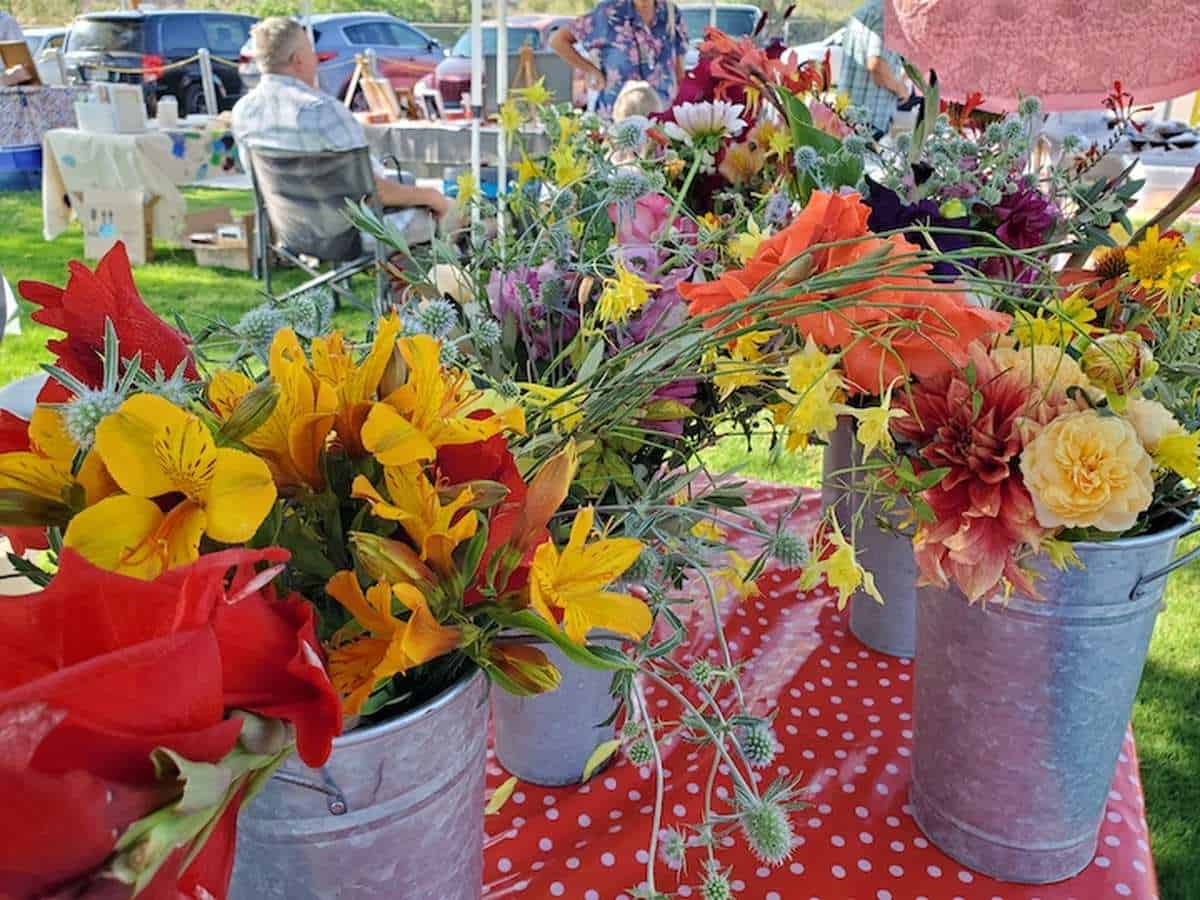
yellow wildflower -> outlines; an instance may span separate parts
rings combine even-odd
[[[1181,431],[1164,435],[1158,441],[1154,454],[1155,462],[1200,486],[1200,431],[1189,434]]]
[[[700,216],[697,221],[703,231],[711,233],[719,231],[722,227],[720,217],[710,211]]]
[[[690,530],[691,534],[696,537],[714,543],[721,543],[725,537],[725,531],[715,520],[709,519],[703,519],[696,522]]]
[[[507,137],[511,137],[519,128],[523,118],[520,110],[516,103],[512,100],[507,100],[500,108],[498,114],[498,121],[503,134]]]
[[[574,432],[584,420],[584,412],[575,400],[582,395],[573,385],[559,387],[523,382],[519,384],[528,399],[537,407],[547,412],[552,418],[552,424],[555,430],[568,434]]]
[[[853,594],[860,589],[880,603],[884,602],[876,586],[873,574],[862,567],[857,561],[854,549],[846,540],[837,522],[833,521],[823,534],[823,545],[805,568],[798,583],[800,589],[806,591],[813,590],[823,575],[828,586],[838,594],[837,607],[842,610]]]
[[[522,154],[521,158],[517,165],[517,183],[518,187],[522,187],[531,181],[541,178],[543,174],[541,167],[526,155]]]
[[[760,245],[767,235],[761,231],[751,215],[748,219],[746,231],[730,239],[727,245],[727,249],[731,257],[740,265],[744,265],[757,251]]]
[[[553,164],[554,178],[555,184],[560,187],[566,187],[582,179],[587,173],[587,166],[586,162],[578,158],[569,144],[560,142],[548,155],[549,161]]]
[[[102,420],[96,431],[96,451],[123,494],[109,496],[72,518],[63,541],[99,567],[150,580],[164,571],[197,560],[202,535],[223,543],[240,544],[251,539],[276,500],[276,489],[266,462],[254,455],[231,448],[218,448],[210,431],[199,418],[155,395],[139,393],[123,402],[116,412]],[[165,514],[155,499],[181,497]]]
[[[1082,569],[1084,566],[1071,543],[1067,541],[1055,539],[1043,539],[1040,546],[1047,555],[1054,567],[1060,571],[1064,571],[1069,567]]]
[[[1091,335],[1100,333],[1101,329],[1091,324],[1098,317],[1087,298],[1077,292],[1059,302],[1047,304],[1047,308],[1039,311],[1034,315],[1022,310],[1016,311],[1013,334],[1022,346],[1049,345],[1064,347],[1081,335]]]
[[[607,324],[623,324],[635,313],[639,311],[649,302],[651,291],[658,289],[659,285],[650,284],[635,273],[630,271],[618,260],[616,267],[616,278],[605,278],[603,290],[598,301],[596,311],[600,320]]]
[[[850,99],[847,93],[841,90],[836,96],[832,108],[839,113],[843,113],[850,107]]]
[[[480,194],[478,183],[472,171],[465,171],[458,176],[456,180],[458,194],[457,195],[457,201],[460,206],[466,206],[478,198]]]
[[[788,433],[786,446],[789,450],[806,449],[810,434],[826,435],[837,427],[837,405],[841,398],[844,386],[831,358],[822,352],[810,335],[804,349],[789,358],[787,371],[788,389],[779,392],[786,402],[772,407],[775,423],[785,427]]]
[[[754,562],[747,559],[735,550],[728,550],[725,555],[729,561],[728,565],[713,573],[730,587],[739,600],[745,601],[761,595],[761,591],[755,579],[749,577]]]
[[[1169,291],[1185,283],[1195,273],[1200,260],[1195,259],[1195,254],[1189,254],[1181,237],[1174,235],[1160,235],[1158,226],[1150,226],[1139,244],[1128,246],[1125,255],[1130,274],[1144,290]]]
[[[907,415],[905,410],[891,408],[891,398],[892,390],[890,386],[881,399],[879,405],[862,409],[845,407],[845,410],[851,413],[857,420],[856,438],[862,447],[862,455],[865,460],[878,448],[889,455],[895,446],[890,431],[890,421]]]
[[[341,696],[344,715],[356,715],[381,681],[454,650],[462,640],[459,629],[441,625],[434,617],[423,595],[413,585],[377,583],[364,594],[353,571],[339,571],[327,584],[326,591],[353,615],[365,634],[331,650],[329,654],[330,678]],[[408,620],[398,619],[392,612],[393,599],[399,600],[410,612]]]
[[[525,87],[511,90],[512,95],[527,102],[535,107],[541,107],[553,99],[553,95],[545,86],[544,75],[534,83]]]
[[[729,359],[716,358],[711,361],[715,369],[714,384],[718,389],[722,400],[726,399],[738,388],[761,384],[768,376],[757,363],[761,362],[763,355],[760,347],[778,333],[772,330],[746,332],[737,338]]]
[[[559,129],[559,141],[564,143],[569,141],[579,130],[579,120],[573,114],[569,113],[556,118]]]
[[[588,545],[587,540],[594,526],[594,511],[590,506],[577,511],[566,547],[560,552],[551,540],[540,544],[534,554],[529,576],[530,598],[532,608],[548,622],[556,623],[551,606],[563,610],[563,628],[568,638],[581,645],[593,628],[609,630],[633,639],[640,639],[651,628],[652,618],[646,603],[631,595],[602,590],[625,572],[637,559],[643,548],[641,541],[629,538],[602,538]]]

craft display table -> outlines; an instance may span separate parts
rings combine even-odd
[[[749,660],[742,683],[758,715],[775,713],[774,726],[781,747],[774,764],[762,772],[762,786],[779,776],[800,777],[812,787],[808,808],[792,816],[799,840],[790,861],[773,870],[755,860],[741,842],[724,850],[721,861],[732,866],[732,883],[739,900],[993,900],[1103,900],[1158,897],[1133,739],[1127,737],[1112,787],[1096,858],[1078,877],[1054,885],[1028,886],[1002,883],[967,870],[928,844],[909,813],[907,792],[912,748],[913,662],[870,652],[848,632],[849,612],[839,613],[823,587],[805,595],[795,588],[797,573],[771,569],[759,581],[761,596],[743,601],[731,597],[722,604],[732,652]],[[637,769],[622,759],[581,788],[542,788],[522,782],[499,814],[488,817],[484,896],[611,900],[625,897],[646,879],[646,854],[655,790],[651,769]],[[710,755],[674,740],[663,747],[667,779],[664,825],[698,821]],[[754,491],[755,508],[769,522],[776,520],[795,498],[795,490],[763,485]],[[796,530],[810,531],[819,513],[819,495],[806,491],[793,519]],[[692,856],[678,894],[696,898],[700,856]],[[648,703],[661,718],[674,719],[673,701],[648,688]],[[488,784],[492,791],[509,777],[489,755]],[[711,629],[689,651],[716,659]],[[673,874],[659,865],[659,889],[676,890]]]
[[[217,179],[240,170],[236,148],[227,126],[219,119],[193,117],[170,129],[151,128],[138,134],[117,134],[86,132],[72,128],[55,129],[45,133],[42,194],[44,238],[51,241],[65,230],[90,190],[141,194],[147,202],[153,199],[153,237],[176,244],[181,239],[186,205],[178,186]]]

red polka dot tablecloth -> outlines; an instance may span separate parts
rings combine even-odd
[[[826,591],[797,592],[796,573],[769,569],[759,581],[761,596],[743,602],[731,597],[722,604],[726,635],[736,658],[748,660],[742,685],[757,715],[775,713],[775,731],[781,747],[773,765],[761,773],[764,786],[779,776],[801,776],[812,788],[808,808],[792,814],[798,841],[789,861],[774,869],[763,865],[729,836],[719,859],[732,868],[731,884],[739,900],[993,900],[1099,900],[1158,897],[1133,739],[1127,735],[1110,795],[1096,857],[1078,877],[1054,885],[1026,886],[1005,883],[971,872],[930,845],[911,818],[907,795],[912,743],[913,662],[868,651],[848,630],[848,611],[840,614]],[[621,760],[579,788],[545,788],[521,782],[499,813],[488,817],[483,896],[593,900],[627,900],[645,878],[655,783],[651,771]],[[697,822],[712,753],[677,740],[663,746],[666,783],[664,824]],[[753,490],[754,509],[770,522],[783,515],[796,498],[795,490],[763,485]],[[657,889],[699,898],[700,858],[693,856],[682,880],[661,864],[657,870]],[[808,491],[793,514],[793,527],[809,534],[819,513],[819,497]],[[488,792],[509,778],[488,750]],[[714,653],[712,632],[704,630],[688,652]],[[669,713],[669,701],[648,687],[647,700],[656,713]]]

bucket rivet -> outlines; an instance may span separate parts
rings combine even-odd
[[[331,799],[328,804],[329,812],[334,815],[342,815],[346,813],[347,809],[347,805],[343,799],[338,798],[336,799]]]

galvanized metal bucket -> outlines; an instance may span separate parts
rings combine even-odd
[[[13,413],[24,419],[30,418],[36,406],[36,398],[47,381],[49,376],[45,374],[35,374],[14,381],[0,387],[0,410],[5,410]]]
[[[1000,880],[1036,884],[1060,881],[1079,873],[1093,858],[1102,817],[1168,574],[1200,553],[1200,549],[1172,562],[1177,542],[1195,529],[1185,524],[1155,534],[1105,543],[1081,543],[1073,545],[1085,568],[1060,571],[1039,559],[1043,603],[1015,594],[1006,605],[970,606],[960,591],[919,587],[913,767],[910,795],[917,823],[935,845],[964,865]]]
[[[610,695],[612,672],[588,669],[571,662],[557,647],[548,642],[538,645],[562,674],[557,690],[529,697],[518,697],[499,689],[492,691],[491,697],[496,757],[505,769],[522,780],[545,786],[559,786],[579,783],[589,759],[598,746],[614,737],[614,724],[602,725],[614,710],[616,702]],[[590,642],[620,646],[620,639],[614,637],[589,637]]]
[[[854,436],[854,419],[844,415],[830,438],[823,461],[822,503],[827,508],[832,507],[844,534],[852,537],[859,561],[875,578],[877,587],[884,600],[883,605],[860,590],[850,599],[850,627],[853,634],[868,647],[885,654],[910,658],[916,653],[916,566],[911,539],[894,527],[895,514],[886,515],[890,528],[880,522],[881,512],[878,502],[866,501],[857,489],[855,470],[862,465],[861,447]]]
[[[330,761],[317,771],[291,758],[240,815],[235,865],[229,897],[236,900],[479,900],[482,890],[487,713],[484,676],[477,671],[423,707],[384,723],[353,731],[336,739]]]

